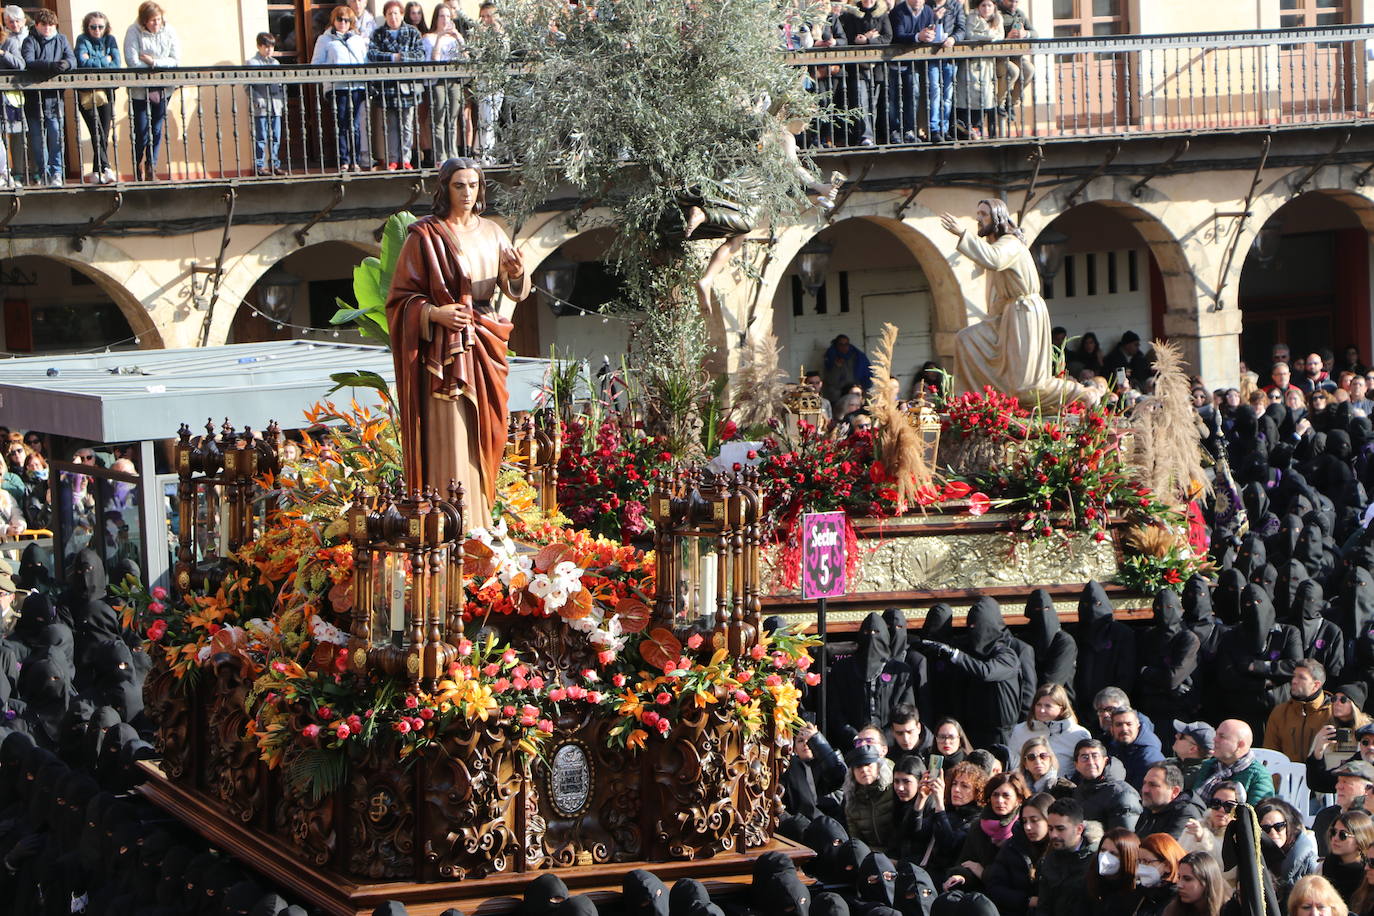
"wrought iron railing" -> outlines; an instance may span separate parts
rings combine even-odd
[[[917,147],[928,144],[993,145],[1357,124],[1372,119],[1369,55],[1374,26],[1146,36],[1122,36],[968,44],[949,49],[922,46],[844,47],[790,53],[811,89],[836,110],[806,128],[801,141],[812,150]],[[63,149],[65,184],[99,183],[96,134],[109,121],[108,167],[118,182],[223,183],[224,179],[275,180],[336,175],[355,162],[370,174],[429,168],[451,154],[499,159],[503,100],[483,92],[470,66],[428,63],[377,67],[186,68],[169,71],[75,71],[37,82],[21,72],[0,76],[0,134],[15,178],[32,186],[46,185],[42,160],[47,150]],[[255,136],[272,136],[273,122],[257,120],[251,94],[281,97],[279,152],[255,161]],[[161,149],[150,172],[143,122],[157,123],[159,106],[166,111]],[[42,94],[61,93],[60,118],[37,118]],[[404,141],[408,125],[414,129],[408,156]]]

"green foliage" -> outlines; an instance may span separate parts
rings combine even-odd
[[[317,803],[326,796],[332,794],[341,788],[349,774],[349,763],[346,752],[341,749],[331,749],[308,747],[298,747],[287,756],[283,771],[286,782],[293,792],[299,795],[308,795],[312,803]]]
[[[386,303],[395,269],[408,227],[418,219],[411,212],[405,211],[390,216],[384,228],[381,245],[381,257],[368,257],[354,268],[354,293],[357,303],[353,305],[340,298],[336,298],[338,310],[330,321],[331,325],[354,324],[365,338],[390,346],[390,334],[386,314]]]
[[[391,395],[389,386],[385,379],[377,373],[365,370],[349,372],[334,373],[329,376],[336,384],[325,394],[325,398],[346,387],[364,387],[378,391],[383,397],[384,402],[390,403]]]

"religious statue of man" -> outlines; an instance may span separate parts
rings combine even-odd
[[[1021,232],[1000,199],[984,199],[977,204],[977,235],[960,226],[958,219],[947,212],[940,217],[945,229],[960,238],[956,249],[989,273],[986,296],[986,319],[959,330],[955,340],[954,375],[956,392],[981,391],[985,385],[1016,396],[1024,405],[1052,407],[1071,401],[1095,402],[1101,391],[1054,375],[1051,347],[1051,326],[1045,301],[1042,297],[1039,271]]]
[[[518,302],[530,294],[530,284],[521,256],[499,224],[479,216],[486,204],[485,178],[479,162],[469,158],[454,158],[442,163],[430,215],[412,223],[399,257],[386,305],[397,381],[405,477],[409,487],[434,486],[443,494],[452,480],[464,486],[467,525],[471,528],[490,526],[498,474],[507,439],[508,401],[506,351],[513,325],[493,305],[498,291]]]

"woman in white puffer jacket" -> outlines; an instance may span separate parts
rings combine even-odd
[[[1028,719],[1014,728],[1010,737],[1009,749],[1013,759],[1009,764],[1009,769],[1017,766],[1021,746],[1031,738],[1044,738],[1057,757],[1059,774],[1068,774],[1074,771],[1075,746],[1080,740],[1091,738],[1089,731],[1078,723],[1064,686],[1057,684],[1043,684],[1035,692]]]

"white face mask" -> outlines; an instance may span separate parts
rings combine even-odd
[[[1111,877],[1117,875],[1120,870],[1120,861],[1118,857],[1112,853],[1103,851],[1098,854],[1098,871],[1100,876],[1107,877]]]
[[[1154,887],[1160,885],[1162,878],[1162,874],[1156,865],[1142,864],[1137,867],[1136,877],[1139,885],[1145,887]]]

